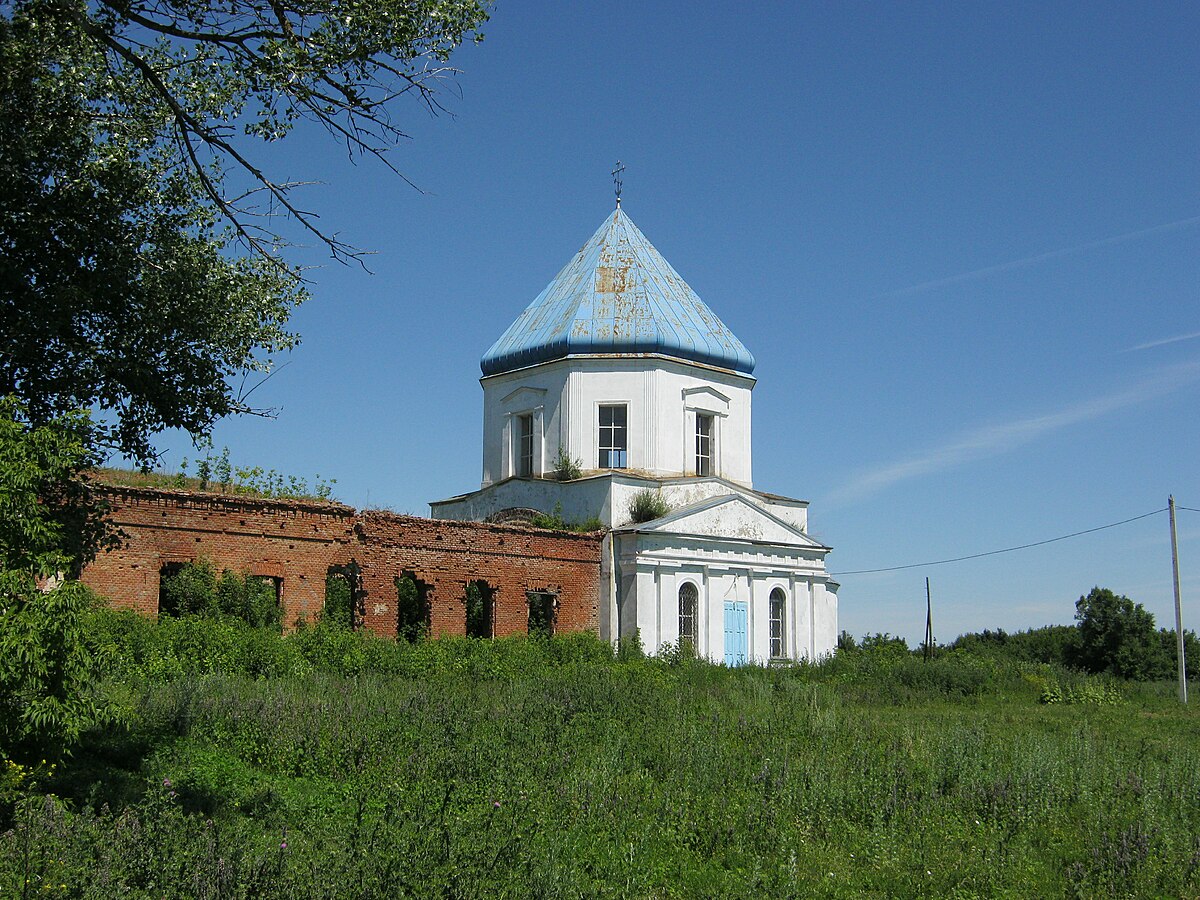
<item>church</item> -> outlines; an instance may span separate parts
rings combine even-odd
[[[616,208],[578,252],[483,356],[483,473],[479,490],[430,504],[432,519],[512,523],[540,512],[578,523],[598,521],[606,530],[601,549],[598,620],[600,637],[615,642],[638,636],[648,653],[687,643],[699,656],[730,665],[819,658],[834,651],[837,635],[837,587],[824,566],[829,548],[808,536],[808,503],[753,488],[751,408],[755,358],[643,235],[621,207],[619,193]]]

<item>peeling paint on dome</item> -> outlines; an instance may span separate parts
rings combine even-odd
[[[754,357],[650,243],[626,214],[618,207],[574,257],[485,354],[480,364],[484,375],[493,375],[579,353],[634,354],[657,353],[748,374],[754,370]]]

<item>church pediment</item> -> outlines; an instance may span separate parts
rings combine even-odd
[[[788,523],[738,494],[732,494],[707,499],[675,510],[663,517],[640,526],[629,526],[637,530],[684,535],[692,535],[808,547],[816,549],[828,549]]]

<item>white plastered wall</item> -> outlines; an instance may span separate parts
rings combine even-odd
[[[628,637],[636,627],[647,652],[654,653],[665,645],[678,643],[678,600],[680,588],[688,581],[698,588],[696,653],[717,663],[724,659],[724,601],[747,601],[749,663],[763,664],[771,660],[769,602],[773,589],[784,591],[784,658],[795,660],[819,658],[832,652],[836,644],[836,596],[827,584],[822,551],[778,546],[737,547],[726,541],[708,541],[691,537],[626,533],[618,537],[618,562],[624,594],[620,614],[620,632]],[[615,630],[601,637],[615,637]]]
[[[715,436],[714,474],[749,487],[752,482],[751,392],[755,381],[752,377],[654,355],[637,356],[577,356],[480,379],[484,390],[483,487],[516,474],[515,443],[515,417],[526,414],[535,415],[535,473],[551,470],[561,445],[585,472],[598,466],[599,406],[626,405],[628,412],[628,468],[659,476],[694,474],[696,414],[713,415]]]

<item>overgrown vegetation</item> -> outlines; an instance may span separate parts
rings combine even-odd
[[[661,492],[648,488],[644,488],[632,495],[628,503],[628,513],[632,522],[639,523],[648,522],[666,515],[671,511],[671,505],[662,497]]]
[[[1076,626],[1052,626],[1009,634],[1002,630],[964,634],[949,645],[950,649],[969,651],[975,655],[998,657],[1021,661],[1048,663],[1092,673],[1139,680],[1169,680],[1177,677],[1177,638],[1174,629],[1155,629],[1154,617],[1140,605],[1107,589],[1096,587],[1076,602]],[[1200,678],[1200,644],[1194,631],[1184,629],[1185,660],[1188,679]]]
[[[580,533],[588,533],[601,530],[605,527],[599,517],[593,516],[580,522],[567,521],[563,519],[561,502],[556,502],[553,510],[549,513],[539,513],[530,517],[528,524],[533,527],[559,531],[566,531]]]
[[[72,743],[82,731],[103,719],[106,707],[91,688],[95,661],[81,639],[84,619],[93,601],[89,591],[69,576],[76,575],[99,549],[112,543],[118,536],[104,517],[105,507],[91,489],[85,473],[96,460],[93,425],[84,413],[64,415],[45,425],[27,425],[21,404],[11,398],[0,398],[0,764],[9,754],[23,761],[55,756]]]
[[[333,491],[337,481],[316,476],[311,486],[306,478],[293,475],[284,475],[273,469],[264,470],[261,466],[242,467],[232,465],[228,447],[224,447],[219,455],[215,453],[211,441],[202,441],[199,449],[204,453],[195,460],[195,476],[189,475],[190,462],[186,458],[181,461],[179,471],[174,473],[144,469],[97,468],[93,474],[97,482],[117,486],[201,491],[253,497],[310,500],[334,500]]]
[[[579,479],[582,474],[580,462],[572,458],[564,447],[560,445],[552,471],[553,477],[559,481],[569,481]]]
[[[319,624],[286,636],[223,616],[149,620],[132,613],[98,610],[88,616],[91,652],[107,660],[103,685],[123,709],[118,726],[88,731],[74,758],[56,768],[7,765],[0,778],[0,894],[52,892],[77,897],[672,896],[1191,896],[1200,891],[1200,809],[1195,802],[1197,712],[1175,704],[1170,686],[1083,675],[1051,665],[946,649],[928,663],[884,639],[816,665],[729,670],[674,653],[655,659],[613,650],[589,635],[531,639],[391,641]]]
[[[276,580],[225,570],[219,573],[211,561],[203,558],[195,562],[181,565],[178,569],[160,580],[160,613],[169,616],[229,616],[252,627],[280,629],[281,615]]]

